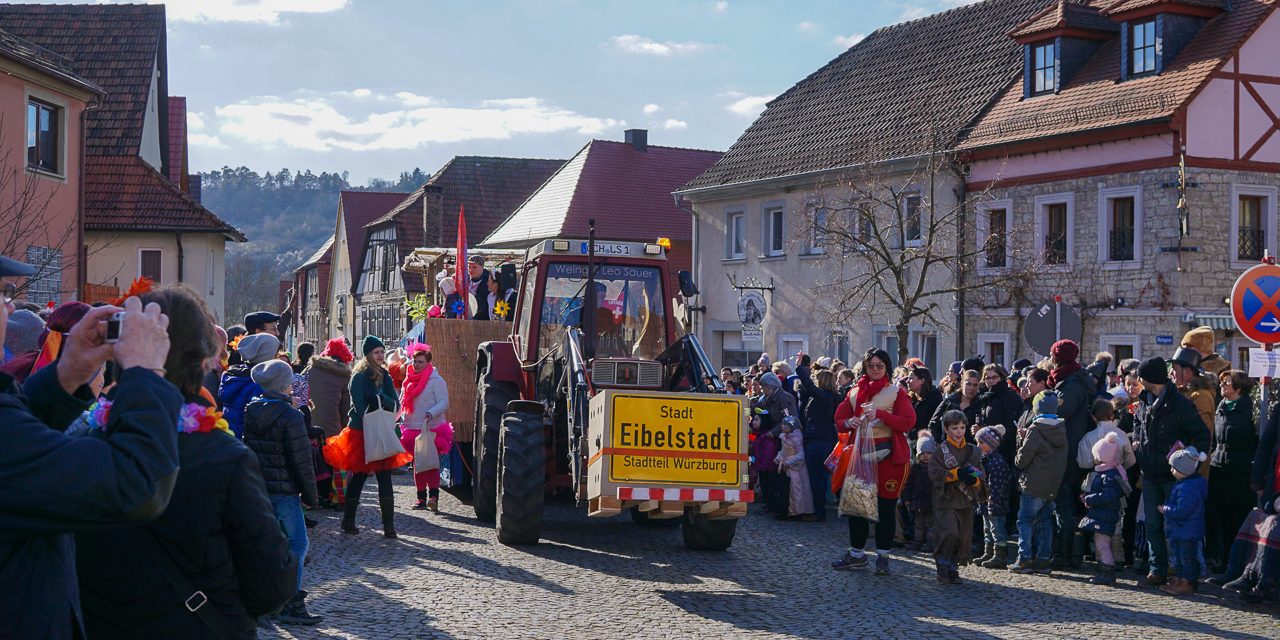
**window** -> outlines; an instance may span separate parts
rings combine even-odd
[[[978,261],[978,270],[979,274],[997,271],[1011,266],[1012,250],[1010,242],[1012,231],[1011,200],[998,200],[979,205],[977,212],[977,242],[982,251]]]
[[[746,228],[745,214],[739,211],[727,213],[726,228],[726,244],[725,259],[742,259],[745,255],[745,248]]]
[[[37,268],[36,274],[30,278],[25,291],[28,301],[42,306],[51,302],[57,305],[60,301],[62,265],[62,250],[29,245],[26,249],[25,262]]]
[[[318,276],[318,268],[312,268],[307,271],[306,281],[307,293],[306,298],[310,301],[318,301],[319,297]]]
[[[1140,337],[1134,333],[1125,335],[1101,335],[1099,345],[1101,350],[1110,352],[1115,358],[1111,370],[1116,370],[1120,361],[1128,359],[1138,358],[1142,355],[1139,346],[1141,342]]]
[[[780,334],[777,339],[778,355],[774,360],[779,361],[791,358],[799,352],[809,353],[809,336],[806,334]]]
[[[159,249],[139,249],[139,275],[158,283],[162,282],[162,251]]]
[[[1032,95],[1039,95],[1056,92],[1057,87],[1057,66],[1056,45],[1054,41],[1033,46]]]
[[[785,236],[784,217],[784,210],[780,208],[771,208],[765,210],[764,219],[764,257],[780,256],[784,255],[784,240]]]
[[[1113,268],[1119,266],[1140,266],[1142,262],[1142,186],[1133,186],[1104,189],[1100,189],[1098,201],[1099,213],[1099,251],[1100,261]]]
[[[1250,349],[1257,348],[1257,345],[1251,342],[1239,341],[1233,341],[1232,346],[1236,357],[1234,358],[1235,368],[1241,369],[1247,373],[1249,371],[1250,357]]]
[[[913,335],[914,347],[911,353],[924,361],[925,365],[932,373],[938,371],[937,353],[937,334],[926,332],[920,332]]]
[[[827,355],[846,363],[849,363],[850,353],[850,339],[848,333],[843,331],[834,330],[829,333],[825,346],[826,352],[822,355]]]
[[[1154,72],[1157,66],[1156,61],[1157,48],[1156,39],[1156,19],[1152,19],[1130,25],[1130,71],[1131,77]]]
[[[1244,260],[1260,260],[1264,252],[1263,218],[1262,213],[1264,202],[1264,197],[1252,195],[1241,195],[1238,199],[1238,216],[1237,233],[1238,237],[1237,252],[1237,259]]]
[[[722,355],[720,366],[726,366],[744,369],[757,362],[762,352],[759,345],[753,346],[746,346],[741,339],[741,332],[735,331],[727,331],[725,332],[716,332],[721,334]]]
[[[1072,193],[1041,196],[1035,198],[1036,220],[1035,218],[1036,243],[1045,265],[1065,267],[1070,265],[1074,258],[1074,197]]]
[[[907,195],[903,203],[903,221],[904,247],[919,246],[922,240],[922,198],[918,195]]]
[[[824,241],[828,227],[828,221],[829,213],[827,209],[823,208],[818,208],[813,211],[812,218],[812,226],[806,239],[805,255],[815,255],[824,253]]]
[[[1010,334],[1000,333],[979,333],[977,337],[978,349],[979,354],[983,355],[986,364],[998,364],[1008,367],[1008,357],[1012,350]]]
[[[1276,254],[1275,224],[1277,187],[1271,186],[1232,185],[1231,207],[1231,260],[1233,267],[1244,267],[1251,266],[1262,258],[1266,251]]]
[[[381,291],[391,291],[393,282],[393,275],[397,265],[395,247],[393,244],[385,244],[381,247],[383,256],[382,260],[381,287]]]
[[[29,100],[27,107],[27,164],[31,168],[54,173],[60,173],[59,151],[60,109],[36,100]]]
[[[898,334],[893,330],[882,330],[877,332],[877,337],[876,342],[877,346],[887,352],[891,357],[891,359],[896,359],[898,355],[899,341]]]

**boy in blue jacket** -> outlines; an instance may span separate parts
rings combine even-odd
[[[1171,595],[1181,596],[1193,594],[1204,562],[1202,541],[1205,534],[1205,504],[1207,496],[1207,480],[1198,473],[1199,464],[1208,458],[1192,446],[1172,453],[1168,459],[1173,474],[1177,481],[1171,491],[1165,504],[1158,506],[1159,511],[1164,514],[1166,538],[1169,544],[1172,574],[1161,590]]]

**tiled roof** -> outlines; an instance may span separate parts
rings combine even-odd
[[[362,191],[340,191],[340,199],[347,242],[346,248],[353,275],[353,284],[358,281],[357,274],[363,263],[366,235],[365,226],[398,205],[406,197],[403,193]]]
[[[1090,59],[1059,93],[1023,99],[1021,78],[1009,83],[992,107],[969,130],[959,148],[968,149],[1111,127],[1166,120],[1184,106],[1215,70],[1275,7],[1276,0],[1233,0],[1233,9],[1209,20],[1175,58],[1160,74],[1120,81],[1120,36],[1102,44]]]
[[[331,261],[332,250],[335,240],[335,236],[331,235],[316,252],[309,257],[304,263],[295,270],[296,272],[321,263],[327,263]]]
[[[115,157],[87,156],[85,171],[85,229],[98,230],[221,232],[232,240],[246,241],[242,233],[196,202],[169,180],[137,156],[121,156]]]
[[[1102,5],[1106,5],[1102,12],[1107,15],[1116,15],[1160,4],[1182,5],[1191,7],[1224,10],[1231,4],[1230,0],[1119,0],[1114,2],[1101,2]]]
[[[168,139],[169,143],[168,158],[168,176],[172,182],[185,187],[187,165],[187,114],[186,97],[169,96],[168,101]]]
[[[936,134],[948,138],[974,118],[1022,67],[1022,49],[1005,34],[1044,6],[1045,0],[987,0],[909,22],[881,28],[770,102],[765,111],[710,170],[689,183],[685,189],[715,186],[840,167],[873,160],[889,159],[927,153]]]
[[[138,155],[147,101],[156,64],[165,65],[165,8],[161,5],[76,5],[0,4],[0,29],[69,58],[71,69],[99,85],[107,92],[100,106],[88,113],[87,153],[91,155]]]
[[[1098,8],[1089,4],[1089,0],[1057,0],[1050,5],[1014,29],[1009,35],[1016,39],[1020,39],[1061,29],[1073,29],[1106,33],[1118,33],[1119,25],[1102,15]]]
[[[708,169],[721,157],[722,152],[648,145],[647,151],[639,151],[628,143],[593,139],[526,201],[483,242],[483,246],[503,247],[526,246],[539,239],[561,236],[585,237],[589,219],[595,218],[597,238],[620,240],[651,240],[661,235],[676,240],[689,240],[692,229],[689,212],[676,206],[671,193]]]
[[[71,60],[67,58],[8,32],[0,30],[0,55],[19,62],[91,92],[101,95],[103,91],[98,85],[79,75],[71,66]]]
[[[320,308],[327,308],[330,283],[329,273],[335,236],[331,235],[320,248],[299,267],[294,270],[295,279],[305,287],[306,281],[303,272],[310,268],[315,268],[319,271],[317,279],[318,289],[317,295]]]

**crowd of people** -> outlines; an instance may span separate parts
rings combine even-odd
[[[391,351],[373,335],[361,341],[358,361],[345,338],[329,340],[319,354],[309,342],[298,346],[296,359],[281,348],[277,313],[247,314],[242,325],[220,328],[200,296],[183,285],[157,286],[141,280],[114,304],[68,303],[45,309],[5,300],[0,305],[0,338],[6,347],[0,369],[0,420],[10,432],[0,460],[0,586],[23,597],[0,598],[0,637],[90,638],[252,638],[265,623],[317,625],[323,618],[308,611],[304,586],[310,509],[330,508],[342,511],[342,533],[357,534],[356,518],[362,487],[370,475],[376,477],[384,537],[396,539],[391,471],[412,472],[418,492],[413,509],[438,511],[441,459],[452,447],[452,427],[447,420],[448,390],[425,343]],[[30,266],[0,257],[0,278],[30,275]],[[66,470],[74,469],[75,482],[66,482]]]
[[[1248,599],[1275,598],[1280,592],[1280,448],[1277,438],[1280,404],[1259,413],[1256,382],[1213,351],[1213,329],[1203,326],[1188,332],[1170,359],[1119,360],[1104,351],[1084,366],[1077,342],[1055,342],[1047,359],[1014,361],[1012,371],[977,356],[950,364],[939,381],[918,357],[896,366],[887,352],[871,348],[852,366],[830,357],[814,359],[803,353],[772,363],[766,353],[744,372],[725,366],[720,375],[729,392],[747,395],[751,409],[751,479],[760,501],[781,520],[823,521],[831,498],[853,491],[856,468],[874,467],[874,505],[841,500],[838,512],[848,516],[849,546],[831,566],[843,571],[874,564],[875,575],[890,575],[894,549],[932,552],[939,583],[958,584],[962,566],[1044,575],[1095,563],[1091,584],[1115,585],[1120,567],[1133,567],[1139,584],[1176,596],[1192,595],[1204,580],[1242,593]]]

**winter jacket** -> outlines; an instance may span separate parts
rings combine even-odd
[[[1022,399],[1006,384],[999,384],[979,396],[980,403],[979,416],[983,427],[1002,425],[1005,429],[1005,433],[998,450],[1006,459],[1011,459],[1015,453],[1017,423],[1023,408]]]
[[[323,428],[326,438],[338,435],[347,422],[352,402],[349,386],[351,375],[351,367],[335,358],[318,356],[313,358],[303,375],[307,377],[312,407],[312,424]]]
[[[1205,504],[1208,491],[1207,480],[1198,473],[1176,482],[1171,490],[1165,503],[1167,509],[1164,514],[1166,538],[1171,541],[1200,540],[1205,536]]]
[[[1081,530],[1108,535],[1115,535],[1120,517],[1120,510],[1125,499],[1125,493],[1119,471],[1113,468],[1100,473],[1095,472],[1089,478],[1088,485],[1084,487],[1082,500],[1088,509],[1087,514],[1078,524]]]
[[[268,495],[301,496],[303,504],[314,507],[319,504],[310,443],[301,412],[292,407],[287,396],[269,392],[263,396],[256,397],[246,406],[244,443],[256,454]]]
[[[835,408],[841,398],[836,394],[817,387],[813,382],[808,367],[797,367],[796,374],[802,389],[800,407],[804,428],[804,437],[807,442],[818,442],[834,444],[837,438],[837,434],[834,418]]]
[[[901,471],[906,472],[905,466],[910,464],[914,455],[907,440],[906,435],[916,423],[916,417],[909,396],[905,390],[897,386],[892,410],[876,409],[875,417],[887,428],[891,431],[891,453],[881,464],[899,465],[904,467]],[[861,409],[855,407],[857,388],[855,384],[837,406],[834,418],[838,432],[845,432],[849,430],[845,423]],[[885,478],[881,477],[878,483],[883,493]],[[884,474],[883,468],[879,473]]]
[[[176,592],[152,557],[165,553],[182,571],[192,587],[204,593],[210,606],[240,638],[256,638],[255,617],[277,610],[296,593],[297,566],[264,487],[256,456],[243,443],[216,431],[178,435],[180,468],[172,500],[163,515],[152,523],[135,528],[78,535],[76,540],[81,598],[85,613],[87,637],[94,640],[117,638],[159,638],[210,639],[216,637],[183,604],[191,594]]]
[[[1096,397],[1096,380],[1086,369],[1080,369],[1070,375],[1064,380],[1058,383],[1055,388],[1059,396],[1058,416],[1063,420],[1069,455],[1074,454],[1082,438],[1092,428],[1091,407]],[[1067,465],[1064,470],[1063,483],[1074,488],[1079,486],[1082,475],[1078,465]]]
[[[978,485],[968,489],[963,482],[955,478],[951,472],[971,467],[981,471],[982,465],[977,448],[973,445],[966,442],[963,447],[957,448],[945,442],[939,444],[927,467],[932,486],[933,509],[937,511],[943,509],[971,509],[974,503],[970,497],[979,491]],[[955,457],[956,467],[948,467],[943,454],[943,447],[949,448]]]
[[[1276,486],[1277,467],[1280,460],[1280,409],[1280,402],[1273,405],[1271,414],[1260,434],[1257,448],[1251,472],[1251,487],[1262,488],[1264,496],[1271,496],[1280,490],[1280,486]]]
[[[261,387],[250,378],[251,365],[243,363],[229,367],[223,374],[220,387],[219,401],[222,406],[223,416],[227,421],[229,426],[237,438],[243,438],[243,417],[244,407],[255,397],[263,393]]]
[[[220,391],[222,372],[220,368],[213,368],[205,372],[202,379],[202,385],[215,400],[217,409],[221,410]]]
[[[1258,434],[1253,415],[1253,400],[1246,395],[1233,402],[1224,400],[1216,410],[1214,423],[1215,443],[1211,458],[1210,491],[1211,500],[1218,505],[1255,506],[1256,495],[1250,486],[1250,474],[1258,443]]]
[[[1015,467],[1020,470],[1019,485],[1021,492],[1043,500],[1053,500],[1058,492],[1068,460],[1067,439],[1064,420],[1057,418],[1041,417],[1037,418],[1029,429],[1019,435],[1014,462]]]
[[[1136,465],[1136,458],[1129,435],[1120,429],[1117,422],[1111,421],[1106,423],[1100,423],[1092,430],[1085,434],[1077,446],[1075,464],[1082,469],[1092,470],[1096,466],[1092,450],[1094,445],[1109,433],[1115,433],[1121,442],[1121,458],[1120,463],[1123,468],[1128,469]]]
[[[756,400],[753,406],[753,415],[760,417],[754,423],[751,433],[755,436],[751,444],[751,449],[754,460],[750,466],[751,470],[758,472],[772,472],[776,471],[774,460],[782,445],[772,431],[778,419],[771,413],[757,413],[754,409],[764,409],[769,398],[762,396]],[[774,391],[774,396],[791,397],[783,391]]]
[[[61,431],[88,407],[91,394],[86,387],[69,396],[57,381],[56,366],[38,370],[19,387],[9,375],[0,374],[0,423],[3,427],[5,445],[0,451],[0,577],[0,638],[67,638],[84,636],[72,533],[146,522],[164,513],[178,474],[176,427],[182,397],[173,385],[145,368],[130,368],[120,375],[105,437],[70,437]]]
[[[1010,487],[1014,480],[1014,472],[1007,461],[999,450],[994,450],[980,457],[984,474],[984,480],[988,496],[986,501],[981,507],[981,512],[985,515],[1002,516],[1007,514],[1009,510],[1009,495]]]
[[[927,513],[932,513],[933,509],[932,498],[933,485],[927,467],[924,463],[917,462],[912,464],[909,475],[901,496],[902,500],[907,504],[912,512]]]
[[[349,415],[349,426],[356,430],[363,430],[363,418],[366,412],[379,408],[379,396],[381,399],[381,408],[395,413],[399,408],[398,397],[391,377],[384,371],[382,377],[381,385],[375,385],[371,369],[366,369],[358,373],[353,374],[350,383],[351,408]]]
[[[934,412],[929,423],[930,432],[935,442],[942,442],[945,438],[943,431],[942,417],[947,412],[953,410],[960,410],[965,414],[967,423],[970,427],[975,424],[982,409],[981,394],[970,402],[968,407],[961,409],[961,401],[962,391],[957,391],[947,396]],[[974,442],[971,430],[966,429],[966,441]]]
[[[909,433],[909,438],[914,441],[920,437],[920,432],[930,433],[929,426],[938,407],[943,401],[943,393],[935,387],[930,387],[920,399],[913,398],[912,404],[916,414],[915,425]]]
[[[1184,387],[1180,387],[1179,391],[1192,402],[1206,427],[1212,428],[1215,421],[1215,416],[1218,400],[1215,385],[1212,381],[1207,380],[1203,375],[1193,379],[1191,383]]]
[[[1149,392],[1143,392],[1135,414],[1135,429],[1133,437],[1137,459],[1145,480],[1164,482],[1172,482],[1173,478],[1167,459],[1177,442],[1184,446],[1193,446],[1200,451],[1209,451],[1209,430],[1201,420],[1194,404],[1171,385],[1165,385],[1160,397],[1155,397]]]
[[[417,397],[414,401],[414,411],[404,417],[402,428],[422,430],[430,430],[446,421],[446,414],[449,404],[448,389],[445,381],[438,370],[433,370],[431,375]],[[425,421],[427,413],[431,414],[431,421]],[[403,397],[400,406],[405,406]]]

